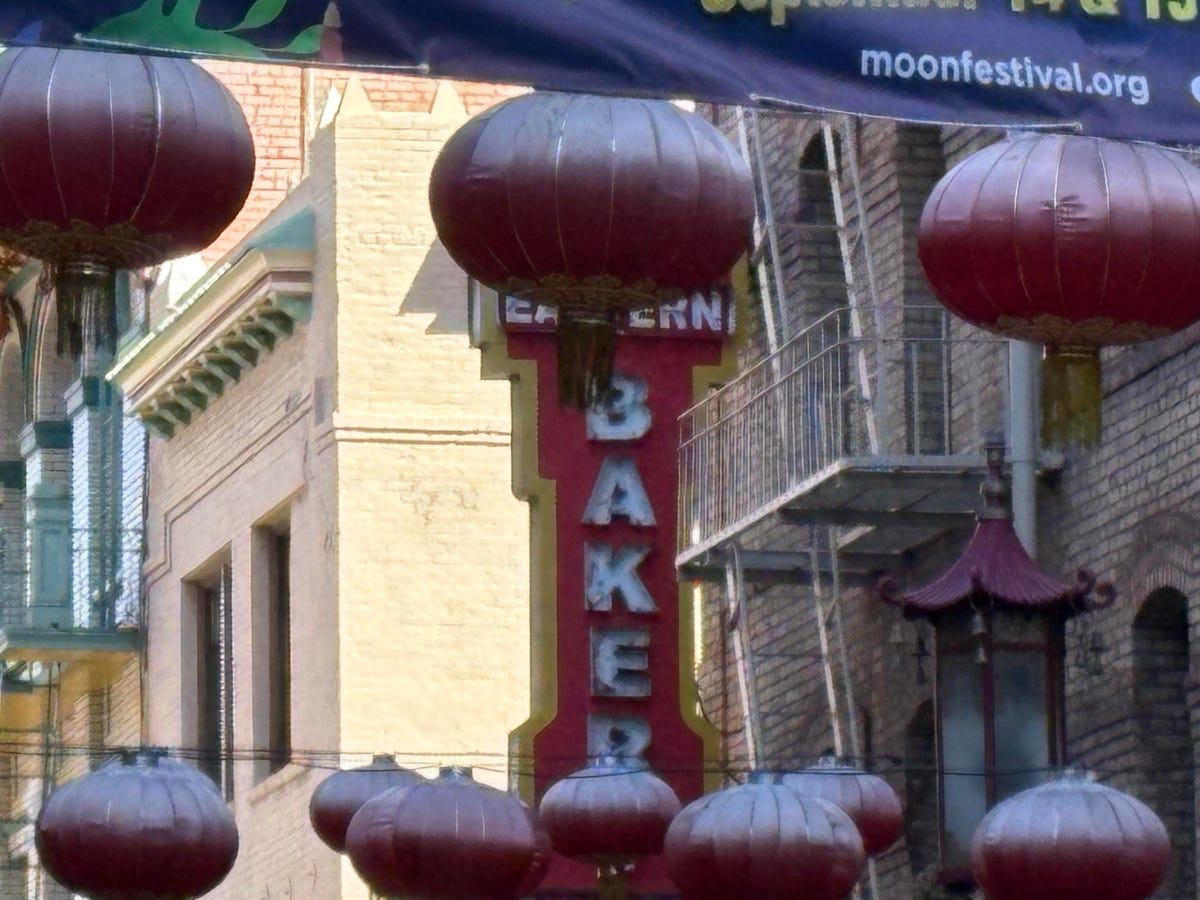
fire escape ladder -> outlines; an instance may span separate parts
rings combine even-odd
[[[871,253],[868,220],[859,177],[857,138],[857,120],[847,116],[825,116],[821,123],[832,203],[842,259],[851,333],[856,346],[855,356],[858,392],[863,409],[868,448],[871,455],[877,455],[888,445],[886,429],[887,418],[886,378],[871,378],[871,363],[863,318],[864,307],[874,313],[876,320],[872,323],[875,334],[875,372],[881,371],[885,326],[876,288],[875,268]],[[847,190],[853,199],[854,210],[852,218],[847,215],[845,200]]]
[[[882,317],[869,233],[869,222],[859,174],[858,153],[858,120],[848,116],[824,116],[821,123],[833,210],[844,272],[850,329],[856,345],[855,360],[859,393],[864,413],[867,444],[871,456],[889,448],[887,380],[883,375],[885,323]],[[823,600],[824,589],[820,578],[813,579],[820,643],[835,750],[840,757],[848,754],[863,766],[863,752],[842,613],[839,556],[842,530],[835,524],[820,524],[810,527],[813,548],[820,544],[827,549],[830,571],[829,602]],[[847,748],[842,737],[835,674],[830,660],[831,648],[837,659],[845,709]],[[879,374],[872,384],[870,350],[863,323],[863,306],[874,312],[874,371]],[[868,866],[869,897],[878,898],[878,883],[873,859]],[[852,218],[848,217],[844,199],[847,188],[855,206]],[[832,627],[834,648],[829,646]],[[819,571],[814,553],[814,572]],[[862,893],[856,887],[855,898]]]
[[[762,308],[769,352],[772,356],[791,335],[783,273],[780,263],[778,233],[771,194],[771,185],[762,148],[761,126],[757,110],[740,106],[737,110],[737,125],[740,150],[751,171],[755,192],[755,216],[752,229],[753,245],[750,261]]]
[[[808,554],[811,561],[813,602],[835,750],[840,755],[862,756],[842,622],[836,527],[813,526],[796,530],[809,538]],[[833,121],[824,117],[820,124],[826,152],[831,194],[849,302],[850,327],[857,344],[858,385],[871,452],[878,453],[879,443],[869,379],[869,362],[863,349],[862,298],[856,275],[858,253],[863,256],[868,307],[874,307],[874,268],[870,259],[866,220],[858,189],[858,170],[852,125],[843,125],[841,140],[852,193],[858,205],[853,227],[847,224]],[[754,176],[756,207],[754,230],[755,247],[752,255],[776,382],[781,378],[779,349],[791,336],[770,179],[765,162],[759,116],[756,110],[743,108],[738,111],[739,144]],[[741,548],[736,541],[728,542],[726,573],[727,596],[749,764],[754,767],[762,756],[761,711],[758,704],[746,602]],[[777,409],[779,436],[790,439],[786,410],[781,404]],[[838,685],[839,675],[845,702],[849,748],[845,748]],[[827,592],[823,576],[830,580]]]
[[[747,763],[751,770],[758,768],[761,761],[762,738],[760,709],[758,700],[754,661],[750,635],[749,611],[747,607],[744,576],[741,560],[741,551],[737,542],[731,542],[727,562],[725,567],[727,604],[725,624],[732,641],[741,709],[743,720]]]

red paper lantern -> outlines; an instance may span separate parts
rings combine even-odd
[[[419,775],[397,765],[391,757],[377,755],[370,765],[337,772],[323,781],[314,792],[310,801],[310,820],[314,830],[326,845],[338,852],[345,851],[346,831],[353,817],[364,803],[387,790],[396,787],[405,787],[423,781]]]
[[[643,759],[612,755],[599,758],[596,762],[554,783],[546,792],[539,805],[539,815],[556,852],[566,856],[601,863],[634,860],[643,856],[661,853],[667,829],[681,807],[674,790],[653,772]]]
[[[528,808],[513,796],[475,782],[464,768],[447,768],[436,779],[388,790],[365,803],[352,819],[346,834],[345,849],[361,877],[375,892],[386,897],[420,896],[424,900],[515,900],[534,863],[537,847],[534,820]]]
[[[971,871],[991,900],[1144,900],[1152,895],[1167,873],[1170,860],[1170,841],[1163,823],[1147,806],[1130,796],[1080,775],[1070,775],[1020,793],[995,806],[977,827],[971,849]]]
[[[756,772],[748,783],[702,797],[685,807],[668,830],[665,851],[670,871],[685,900],[728,900],[733,897],[752,897],[756,900],[843,900],[855,886],[865,862],[864,846],[852,820],[841,808],[819,797],[802,795],[780,783],[777,775]]]
[[[899,798],[889,784],[881,778],[829,757],[821,760],[817,766],[795,773],[782,775],[783,784],[803,795],[819,797],[835,804],[848,814],[859,831],[867,856],[877,856],[890,848],[903,832],[903,815]]]
[[[534,845],[534,853],[528,869],[524,878],[518,888],[518,896],[525,897],[533,893],[544,879],[547,873],[554,854],[553,847],[550,837],[535,816]]]
[[[963,160],[935,186],[925,206],[918,233],[919,258],[935,294],[946,307],[968,321],[1005,336],[1047,345],[1047,391],[1043,412],[1047,441],[1094,443],[1098,438],[1099,380],[1098,347],[1113,344],[1127,344],[1172,333],[1200,319],[1200,172],[1180,155],[1152,145],[1127,143],[1080,136],[1044,135],[996,143]]]
[[[36,822],[35,840],[39,858],[48,873],[66,889],[94,900],[182,900],[203,895],[219,884],[233,866],[239,848],[236,824],[215,784],[192,766],[166,757],[159,751],[148,751],[112,760],[91,773],[61,785],[49,795]]]
[[[723,279],[747,246],[755,206],[749,168],[728,140],[704,119],[666,101],[538,92],[510,99],[473,118],[447,142],[433,169],[430,184],[431,209],[438,234],[451,256],[471,276],[502,293],[557,306],[560,341],[560,401],[582,405],[606,386],[611,373],[612,331],[617,315],[710,288]]]
[[[218,81],[190,60],[23,46],[0,53],[0,170],[0,242],[47,264],[57,277],[59,341],[78,355],[87,329],[90,344],[110,343],[115,339],[114,269],[144,267],[204,248],[222,232],[242,207],[253,179],[255,160],[250,130],[235,100]]]

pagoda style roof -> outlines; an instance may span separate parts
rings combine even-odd
[[[900,601],[905,608],[917,612],[931,613],[948,609],[982,595],[996,602],[1015,607],[1041,608],[1070,603],[1077,597],[1078,588],[1050,577],[1039,569],[1022,546],[1009,518],[981,518],[967,547],[951,567],[935,581],[902,597]]]
[[[1001,472],[1002,452],[989,461],[988,473],[980,489],[982,500],[975,531],[963,552],[944,574],[922,588],[902,594],[890,580],[880,585],[883,597],[914,614],[935,614],[977,600],[1019,609],[1047,609],[1062,606],[1066,612],[1075,612],[1089,606],[1089,596],[1096,585],[1095,578],[1086,572],[1080,572],[1074,584],[1061,581],[1043,572],[1031,558],[1014,530],[1008,500],[1008,489]],[[1111,590],[1105,586],[1098,589],[1106,595]]]

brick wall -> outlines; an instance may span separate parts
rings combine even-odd
[[[436,242],[424,195],[435,152],[468,114],[452,87],[420,97],[420,110],[377,110],[366,79],[348,82],[333,120],[318,134],[307,159],[309,175],[286,198],[274,222],[307,205],[316,212],[313,317],[171,439],[152,441],[148,477],[148,724],[153,742],[186,747],[196,745],[195,592],[187,586],[217,558],[229,558],[233,572],[233,747],[246,752],[259,744],[262,656],[254,617],[261,576],[254,543],[261,527],[289,527],[291,544],[292,735],[298,762],[269,777],[243,752],[234,763],[234,808],[243,837],[237,866],[213,897],[363,898],[366,890],[348,865],[319,843],[307,823],[307,802],[316,783],[334,767],[362,763],[373,752],[401,751],[401,762],[429,773],[439,762],[473,762],[481,779],[504,783],[508,733],[528,711],[528,513],[511,495],[507,386],[479,381],[479,357],[466,341],[466,279]]]
[[[881,604],[873,592],[845,588],[840,595],[841,634],[845,640],[845,669],[839,649],[837,619],[830,620],[828,670],[821,655],[813,590],[793,586],[748,585],[748,621],[762,742],[760,765],[790,768],[810,764],[834,743],[831,689],[844,753],[852,756],[854,731],[864,763],[885,777],[900,794],[907,808],[906,835],[875,864],[881,898],[938,896],[937,786],[932,705],[933,658],[924,659],[922,680],[914,656],[919,632],[932,652],[932,631],[903,620]],[[889,393],[877,409],[881,448],[892,452],[963,453],[979,449],[986,433],[1004,426],[1007,359],[1003,346],[960,345],[947,360],[941,356],[942,318],[920,309],[934,303],[916,260],[915,231],[927,193],[953,159],[993,138],[987,134],[866,120],[838,138],[843,154],[851,140],[857,148],[859,198],[844,154],[838,169],[850,243],[866,241],[871,250],[870,272],[863,253],[849,258],[864,308],[859,321],[866,339],[860,357],[869,370],[889,372]],[[817,168],[812,140],[820,138],[816,119],[759,113],[764,165],[778,222],[780,264],[784,274],[783,319],[793,335],[833,302],[846,303],[846,288],[831,284],[845,275],[836,233],[809,227],[811,222],[832,221],[832,209],[801,167]],[[723,731],[730,770],[745,768],[745,742],[723,586],[705,590],[705,626],[699,675],[705,712]],[[800,527],[771,516],[740,537],[744,547],[795,552],[828,545],[828,530]],[[907,562],[906,583],[920,584],[952,559],[966,534],[960,533]],[[762,358],[768,348],[762,310],[747,310],[745,363]],[[902,351],[898,342],[876,345],[870,338],[877,335],[928,340],[915,351]],[[736,122],[728,111],[719,111],[716,121],[736,140]],[[979,334],[967,326],[956,323],[950,333],[961,341]],[[872,277],[878,309],[866,308]],[[820,596],[829,605],[834,588],[826,584]],[[952,373],[953,391],[944,383],[945,372]]]
[[[1065,572],[1085,566],[1114,581],[1120,596],[1114,607],[1079,618],[1068,629],[1067,728],[1069,758],[1104,775],[1111,783],[1153,805],[1170,827],[1175,848],[1171,878],[1156,898],[1191,896],[1195,889],[1194,748],[1200,741],[1200,725],[1193,711],[1200,697],[1183,655],[1192,660],[1200,614],[1193,599],[1200,588],[1200,570],[1194,548],[1198,492],[1194,475],[1200,456],[1191,435],[1200,424],[1200,405],[1190,387],[1192,369],[1200,358],[1200,351],[1191,337],[1107,353],[1101,443],[1094,451],[1070,453],[1059,479],[1042,487],[1040,522],[1041,549],[1047,564]],[[1182,598],[1187,631],[1156,608],[1165,590]],[[1186,714],[1188,742],[1177,734]]]
[[[304,175],[307,158],[307,144],[316,134],[331,88],[344,94],[347,83],[353,76],[377,109],[390,111],[429,112],[439,84],[432,79],[385,73],[348,74],[340,70],[206,60],[202,65],[226,86],[240,105],[250,126],[257,160],[255,174],[248,200],[235,221],[201,256],[210,264],[228,252],[275,208]],[[456,90],[469,114],[473,114],[525,89],[491,84],[455,83]]]
[[[1180,337],[1140,347],[1106,352],[1101,446],[1068,453],[1062,466],[1047,471],[1038,486],[1039,561],[1048,571],[1065,574],[1086,567],[1115,582],[1120,598],[1111,608],[1079,617],[1068,625],[1066,669],[1066,760],[1095,770],[1102,779],[1147,801],[1168,824],[1174,851],[1171,875],[1156,898],[1182,898],[1196,895],[1195,747],[1200,745],[1200,695],[1191,665],[1200,619],[1195,601],[1200,581],[1195,535],[1200,529],[1200,489],[1195,474],[1200,455],[1194,436],[1200,425],[1200,403],[1191,385],[1200,356],[1198,328]],[[874,597],[848,590],[840,598],[854,708],[865,752],[902,794],[907,809],[906,837],[877,863],[882,897],[940,897],[931,880],[937,865],[937,816],[931,699],[932,657],[924,661],[925,683],[916,678],[916,627],[888,614]],[[927,191],[944,169],[998,137],[995,131],[864,122],[858,132],[862,192],[880,297],[899,311],[931,300],[915,255],[915,228]],[[749,586],[749,622],[765,760],[783,766],[806,762],[832,741],[829,705],[816,637],[812,593],[796,587]],[[949,416],[950,451],[977,451],[984,435],[1005,425],[1007,381],[1004,349],[984,354],[977,345],[965,345],[949,360],[954,379],[949,397],[928,368],[893,405],[910,448],[929,450],[928,434],[913,439],[913,406],[938,401]],[[793,228],[801,182],[795,171],[813,134],[803,119],[760,114],[775,213],[780,216],[781,252],[793,333],[809,313],[803,305],[805,269],[822,251],[814,239]],[[705,590],[705,625],[700,675],[705,711],[725,732],[727,755],[734,770],[744,764],[745,746],[722,588]],[[802,551],[813,539],[808,531],[769,518],[741,537],[744,547]],[[965,534],[924,547],[901,578],[909,586],[925,582],[959,553]],[[744,362],[762,358],[767,347],[762,311],[750,309]],[[869,323],[914,336],[933,326],[931,320],[907,312]],[[849,696],[838,668],[832,673],[844,735],[850,728]],[[956,321],[950,333],[960,340],[976,333]],[[722,111],[716,119],[736,137],[732,116]],[[852,225],[857,212],[856,198],[845,196]]]

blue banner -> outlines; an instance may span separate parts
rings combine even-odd
[[[421,75],[524,84],[563,90],[677,97],[724,103],[840,111],[911,120],[1025,127],[1074,128],[1093,135],[1200,144],[1200,0],[336,0],[84,0],[6,0],[0,9],[0,42],[68,46],[84,45],[371,68],[392,68]]]

